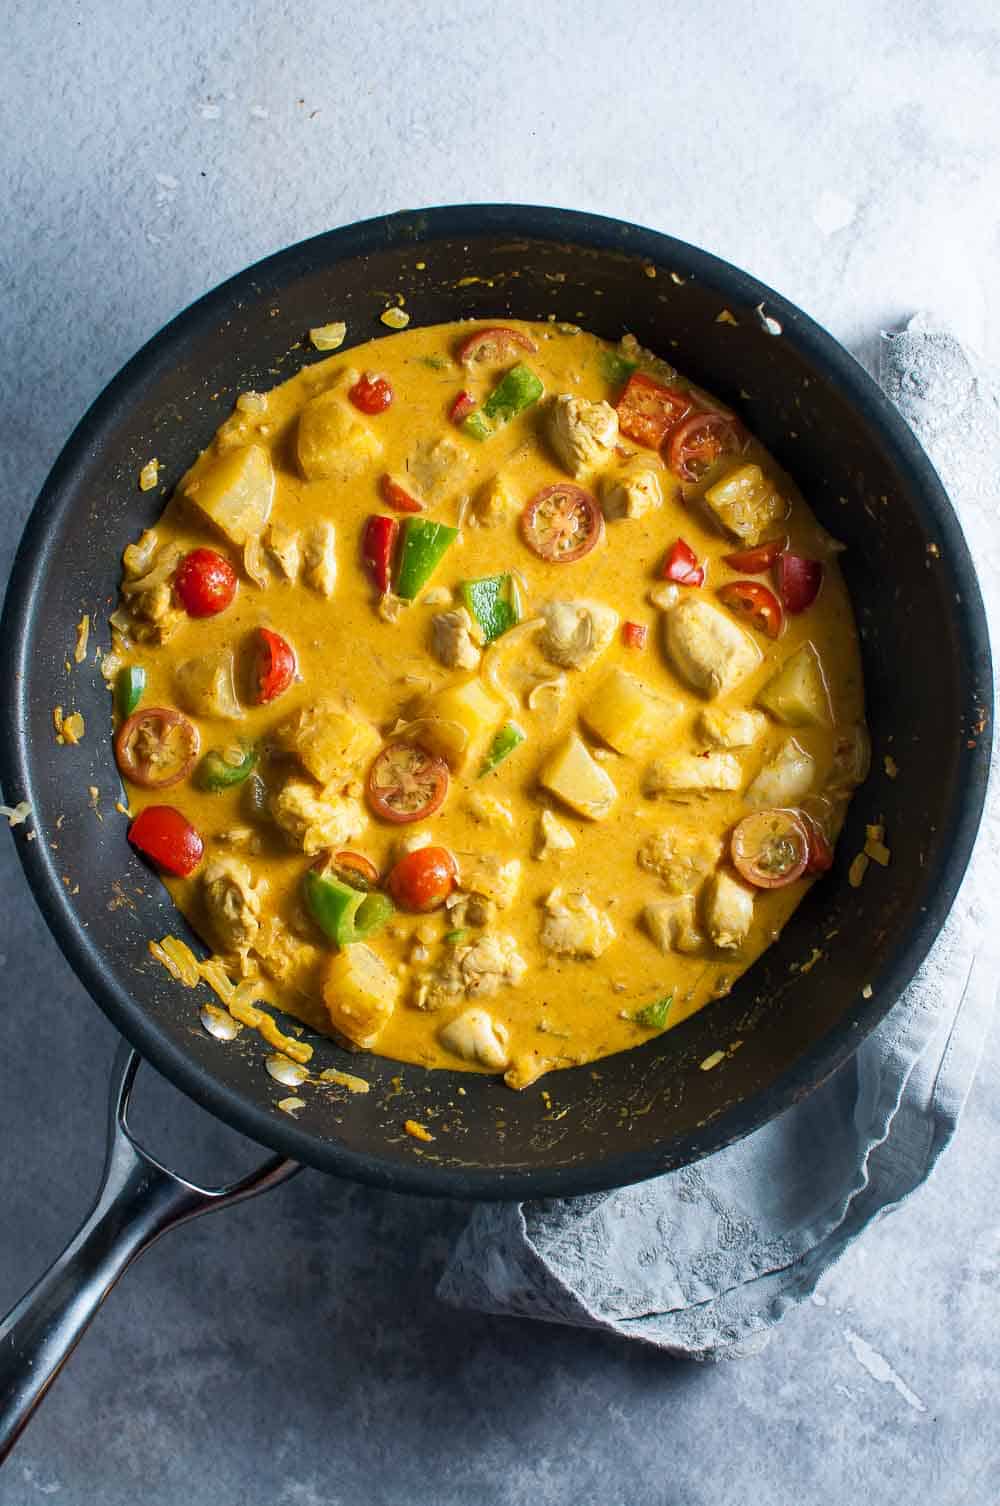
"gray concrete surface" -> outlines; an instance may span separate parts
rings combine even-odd
[[[619,213],[710,247],[779,287],[865,356],[879,327],[926,304],[944,311],[964,335],[1000,357],[998,197],[1000,33],[992,0],[713,7],[458,0],[453,5],[237,3],[7,3],[0,116],[3,443],[0,447],[3,577],[35,492],[76,418],[128,356],[170,315],[216,281],[274,249],[327,227],[404,205],[508,198]],[[863,1240],[755,1359],[695,1367],[587,1334],[457,1314],[435,1304],[433,1285],[462,1208],[377,1194],[307,1174],[270,1197],[172,1235],[139,1263],[114,1295],[0,1477],[0,1506],[51,1498],[64,1506],[354,1506],[446,1506],[474,1500],[486,1506],[733,1506],[926,1500],[938,1506],[988,1506],[1000,1497],[997,1336],[1000,1234],[995,1195],[1000,1137],[1000,1043],[992,1039],[956,1142],[928,1186]],[[6,1309],[56,1252],[86,1208],[99,1170],[112,1032],[56,953],[6,843],[0,849],[0,1146],[0,1310]],[[248,1149],[146,1071],[139,1087],[145,1131],[186,1169],[221,1173],[247,1161]]]

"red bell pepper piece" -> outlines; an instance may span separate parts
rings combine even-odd
[[[679,537],[668,551],[661,573],[662,577],[680,584],[697,587],[703,585],[705,577],[704,567],[699,564],[697,557],[689,545]]]
[[[379,593],[383,595],[390,591],[393,555],[399,529],[399,525],[396,519],[380,515],[371,515],[365,524],[362,541],[362,554],[364,562]]]
[[[648,635],[648,627],[631,621],[626,621],[623,626],[623,641],[628,648],[641,649],[645,647]]]
[[[418,513],[425,510],[425,504],[409,492],[389,474],[385,472],[380,479],[379,486],[381,495],[386,504],[401,512],[408,513]]]
[[[450,408],[449,417],[454,424],[459,425],[472,412],[476,405],[474,397],[468,391],[462,390],[456,397]]]

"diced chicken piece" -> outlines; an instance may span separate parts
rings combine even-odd
[[[241,825],[228,828],[218,832],[216,839],[219,843],[236,851],[248,853],[252,855],[259,854],[262,849],[263,843],[260,832],[250,826]]]
[[[829,693],[819,653],[811,642],[806,642],[787,660],[775,676],[766,684],[757,697],[758,702],[778,720],[791,726],[831,726],[832,718]]]
[[[331,522],[323,520],[314,525],[305,536],[303,552],[303,577],[305,584],[325,597],[332,596],[336,582],[335,529]]]
[[[756,464],[748,464],[737,468],[706,490],[705,502],[725,529],[746,544],[756,544],[767,531],[786,516],[788,510],[786,502]]]
[[[605,478],[602,485],[600,499],[605,519],[609,522],[627,519],[638,519],[663,506],[663,490],[659,472],[642,459],[637,459],[622,470]]]
[[[581,707],[581,720],[590,731],[619,753],[633,755],[653,741],[662,738],[685,708],[681,703],[667,700],[636,676],[620,668],[615,668],[608,674],[592,697]]]
[[[503,860],[493,854],[478,854],[463,852],[458,854],[460,876],[459,885],[462,890],[480,895],[494,903],[498,909],[507,909],[514,903],[520,886],[522,863],[516,858]]]
[[[502,988],[518,986],[527,971],[527,964],[518,953],[516,939],[506,933],[484,935],[471,944],[450,947],[448,956],[440,966],[418,978],[414,995],[414,1005],[425,1010],[436,1010],[464,995],[473,998],[496,995]]]
[[[572,732],[564,743],[555,750],[538,774],[540,784],[573,810],[590,820],[603,820],[609,815],[617,799],[617,790],[609,775],[593,757],[586,745],[576,732]]]
[[[309,480],[333,480],[343,483],[355,479],[373,464],[382,454],[382,443],[372,426],[362,420],[347,398],[344,389],[350,385],[349,375],[339,386],[321,393],[307,403],[300,414],[297,437],[297,457],[304,476]]]
[[[793,806],[812,791],[816,778],[816,767],[814,759],[794,738],[787,738],[769,762],[765,764],[747,789],[745,797],[747,804],[758,807],[782,807]]]
[[[498,475],[483,485],[475,497],[469,516],[471,522],[483,527],[496,527],[512,519],[520,507],[519,501],[502,477]]]
[[[359,775],[382,746],[381,736],[372,724],[330,699],[306,705],[278,729],[276,736],[281,747],[296,754],[306,771],[322,785],[342,785]]]
[[[579,959],[597,958],[602,955],[616,938],[617,933],[609,917],[594,905],[585,892],[564,892],[560,886],[551,891],[544,902],[545,916],[541,927],[540,940],[544,948],[559,955]]]
[[[673,951],[685,954],[697,953],[704,945],[704,937],[699,930],[696,921],[696,901],[693,895],[685,894],[673,899],[649,902],[643,909],[643,922],[652,939],[664,954]]]
[[[496,916],[496,906],[492,901],[479,894],[456,891],[446,901],[449,925],[453,928],[485,927],[492,924]]]
[[[714,946],[722,950],[739,950],[747,937],[753,920],[754,891],[724,870],[720,870],[707,881],[703,905],[704,922]]]
[[[235,446],[223,455],[207,459],[203,455],[182,479],[178,489],[181,496],[210,522],[226,538],[235,546],[242,547],[249,537],[261,533],[270,515],[275,489],[275,475],[268,450],[257,444]]]
[[[462,489],[468,477],[472,462],[466,451],[452,438],[446,435],[438,438],[418,441],[406,464],[406,481],[408,488],[415,490],[418,496],[430,506],[439,504]]]
[[[647,595],[647,600],[662,612],[667,612],[671,610],[677,605],[681,595],[681,590],[679,586],[670,582],[663,582],[650,589]]]
[[[544,809],[540,815],[535,839],[534,854],[536,859],[543,861],[555,855],[574,849],[576,845],[575,839],[567,827],[550,811]]]
[[[294,582],[298,577],[300,571],[302,558],[301,544],[299,531],[281,523],[271,522],[265,532],[264,539],[268,549],[282,575],[288,580]]]
[[[619,624],[619,614],[612,609],[597,602],[551,601],[540,608],[545,627],[537,638],[538,647],[548,660],[565,669],[587,669],[604,653],[613,640]]]
[[[495,1021],[483,1008],[472,1008],[461,1014],[440,1030],[438,1038],[445,1048],[465,1061],[474,1062],[493,1070],[504,1070],[509,1062],[508,1031],[502,1023]]]
[[[505,835],[511,835],[515,828],[515,816],[509,804],[494,796],[474,790],[468,797],[465,803],[465,808],[474,819],[492,830]]]
[[[428,829],[415,831],[407,832],[396,840],[393,845],[393,854],[396,861],[401,857],[435,843],[435,838]]]
[[[364,943],[354,943],[345,946],[324,964],[323,997],[333,1028],[354,1047],[366,1050],[373,1048],[381,1032],[393,1014],[400,994],[400,981],[376,953]]]
[[[743,780],[742,769],[738,759],[731,753],[713,751],[702,754],[681,754],[654,760],[645,773],[643,783],[643,794],[652,797],[660,794],[690,791],[735,791],[741,788]]]
[[[252,945],[259,932],[262,898],[267,888],[266,882],[255,883],[249,866],[239,858],[232,856],[211,857],[201,873],[201,894],[213,936],[224,951],[239,951]]]
[[[828,790],[830,797],[836,800],[851,794],[855,788],[867,779],[871,762],[871,740],[867,728],[862,722],[843,729],[839,729],[834,749],[833,763],[828,782]]]
[[[445,759],[454,772],[460,772],[480,758],[507,713],[507,704],[477,677],[446,686],[424,698],[417,708],[416,715],[421,721],[420,744],[430,752]]]
[[[758,667],[762,658],[762,652],[750,635],[735,623],[727,614],[695,596],[688,595],[663,617],[666,652],[679,675],[694,688],[710,698],[732,690]]]
[[[765,730],[767,723],[763,714],[752,710],[739,709],[725,710],[708,707],[702,710],[698,719],[698,733],[710,744],[721,749],[732,749],[752,746]]]
[[[554,399],[548,414],[547,433],[553,450],[561,465],[574,477],[602,465],[608,461],[618,440],[619,431],[617,411],[605,401],[596,402],[563,393]]]
[[[185,613],[175,606],[173,596],[173,577],[184,552],[176,542],[157,549],[154,530],[148,530],[135,545],[128,546],[123,554],[124,580],[120,589],[128,619],[119,626],[127,635],[141,642],[164,643],[185,619]],[[112,625],[118,625],[115,621],[117,613],[112,616]]]
[[[328,790],[319,790],[313,785],[297,779],[289,779],[271,799],[270,808],[273,819],[285,834],[290,844],[298,848],[307,856],[313,856],[323,851],[342,847],[360,835],[367,826],[367,817],[359,800]]]
[[[436,614],[431,621],[433,651],[438,659],[446,668],[472,670],[477,669],[481,660],[481,650],[473,639],[473,620],[465,607]]]
[[[504,1082],[510,1089],[521,1090],[531,1085],[557,1065],[557,1061],[553,1058],[543,1056],[535,1052],[528,1052],[516,1057],[504,1075]]]
[[[639,849],[637,860],[641,868],[658,876],[669,891],[677,895],[689,894],[696,890],[704,878],[716,867],[722,852],[722,843],[719,838],[705,831],[692,831],[667,829],[649,837]]]
[[[181,662],[175,668],[173,674],[174,691],[181,707],[194,715],[213,718],[234,719],[242,718],[244,713],[237,696],[235,686],[234,655],[230,649],[215,653],[210,653]]]
[[[253,945],[253,951],[266,975],[282,985],[304,995],[312,994],[315,986],[317,966],[324,954],[319,948],[295,935],[279,917],[266,914]]]

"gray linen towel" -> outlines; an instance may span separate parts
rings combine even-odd
[[[1000,970],[1000,939],[987,923],[1000,862],[1000,785],[995,748],[986,820],[958,900],[926,963],[902,999],[848,1065],[809,1098],[751,1136],[688,1168],[618,1192],[551,1202],[477,1206],[450,1256],[438,1288],[439,1297],[456,1306],[594,1328],[645,1341],[673,1354],[708,1360],[758,1350],[786,1309],[810,1296],[822,1274],[869,1223],[899,1203],[926,1178],[957,1127],[993,1013]],[[880,381],[931,455],[958,511],[980,569],[994,633],[1000,621],[1000,559],[996,478],[1000,457],[1000,413],[996,386],[954,336],[917,315],[900,334],[882,336]]]

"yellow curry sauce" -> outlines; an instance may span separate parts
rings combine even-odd
[[[193,774],[163,791],[127,783],[132,813],[169,802],[202,836],[205,856],[190,877],[166,879],[176,903],[235,977],[260,978],[259,997],[352,1046],[435,1067],[506,1071],[511,1086],[642,1043],[725,992],[776,936],[812,882],[807,874],[775,889],[745,884],[731,864],[732,829],[755,808],[807,811],[810,840],[835,842],[852,788],[865,776],[862,679],[855,628],[833,541],[767,452],[735,425],[721,454],[696,453],[682,481],[660,451],[638,442],[611,410],[633,365],[699,411],[726,411],[628,338],[618,348],[569,327],[512,322],[533,348],[501,345],[494,360],[463,365],[457,355],[477,324],[410,329],[316,363],[267,394],[246,394],[171,499],[158,525],[127,553],[112,666],[141,664],[148,678],[139,708],[178,708],[198,728],[201,754],[217,748],[233,763],[254,749],[254,783],[212,792]],[[428,835],[457,861],[458,883],[447,904],[424,915],[396,911],[382,928],[338,953],[304,902],[304,874],[333,847],[366,855],[384,881],[402,851]],[[371,515],[404,519],[380,488],[385,474],[457,536],[412,604],[379,595],[361,553]],[[783,537],[792,556],[821,564],[822,584],[811,606],[783,614],[776,638],[723,604],[718,590],[739,579],[780,595],[775,567],[750,575],[723,562],[727,554]],[[394,826],[375,815],[365,785],[374,756],[395,735],[450,764],[448,795],[430,820]],[[541,559],[525,541],[522,511],[543,487],[581,486],[605,514],[596,545],[570,561]],[[177,561],[198,547],[222,553],[239,575],[234,601],[216,615],[190,618],[176,599]],[[545,395],[482,439],[449,416],[462,390],[475,414],[515,361],[540,378]],[[253,704],[251,637],[262,626],[285,637],[297,659],[296,681],[268,705]],[[460,593],[460,582],[507,573],[517,625],[488,645]],[[390,383],[391,406],[367,415],[349,397],[362,372]],[[334,717],[342,758],[302,754],[299,737]],[[512,723],[524,737],[490,773],[480,772],[498,731]],[[682,539],[705,575],[685,583]],[[462,690],[460,710],[433,698],[453,685]]]

